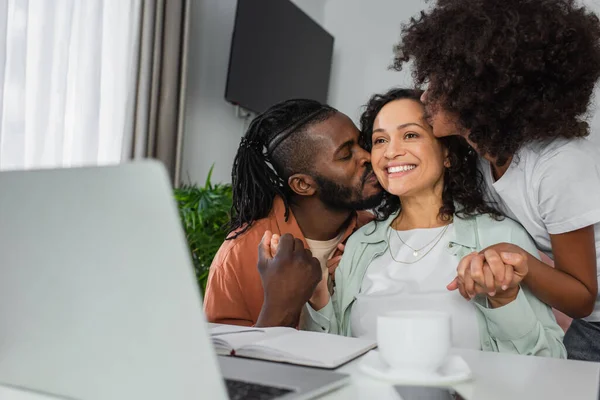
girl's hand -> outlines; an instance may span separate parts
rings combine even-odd
[[[457,277],[447,286],[448,290],[459,290],[462,296],[468,300],[481,293],[487,296],[494,308],[508,303],[514,299],[518,293],[519,284],[527,274],[528,270],[527,259],[528,253],[516,246],[503,243],[486,249],[480,253],[471,253],[461,260],[457,269]]]

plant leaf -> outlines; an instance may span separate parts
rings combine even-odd
[[[178,205],[181,222],[187,239],[199,286],[203,293],[205,289],[211,263],[216,253],[224,241],[228,232],[227,228],[230,221],[230,213],[232,205],[232,188],[230,184],[224,184],[220,183],[214,184],[211,181],[214,163],[209,171],[204,187],[199,187],[192,184],[186,184],[174,190],[174,197]]]

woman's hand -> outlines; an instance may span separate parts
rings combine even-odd
[[[458,276],[447,286],[448,290],[459,290],[460,293],[465,299],[470,300],[478,294],[484,294],[487,296],[489,304],[491,308],[497,308],[505,305],[516,299],[519,290],[519,286],[511,287],[504,289],[501,287],[496,287],[494,291],[490,292],[488,287],[485,282],[474,280],[471,274],[470,268],[467,268],[461,276]],[[488,264],[483,264],[484,276],[489,276],[492,274]],[[466,260],[461,260],[466,262],[468,260],[476,262],[479,255],[473,254]]]
[[[458,290],[464,298],[471,299],[476,295],[481,293],[486,294],[493,308],[507,304],[516,298],[520,283],[527,274],[528,270],[527,262],[529,254],[518,247],[513,245],[503,243],[488,248],[479,253],[472,253],[466,256],[461,260],[457,269],[457,277],[447,286],[448,290]]]
[[[499,243],[483,250],[479,253],[484,256],[484,260],[489,266],[497,282],[502,283],[500,286],[504,291],[508,288],[517,286],[527,275],[529,271],[529,262],[531,255],[520,247],[509,243]],[[472,269],[472,274],[478,277],[481,271]]]
[[[327,261],[326,266],[328,272],[328,276],[323,277],[327,282],[327,288],[330,295],[333,295],[335,286],[335,272],[342,258],[345,247],[344,243],[339,243],[335,252],[333,256]]]
[[[335,274],[335,270],[336,270],[340,262],[343,255],[344,249],[345,251],[345,246],[342,242],[337,245],[337,249],[333,257],[328,260],[327,263],[327,267],[329,275],[333,278]]]
[[[345,244],[339,243],[334,256],[327,261],[326,267],[323,271],[323,278],[317,287],[309,302],[313,308],[318,311],[320,309],[326,306],[330,298],[334,291],[335,283],[335,271],[339,265],[345,248]]]

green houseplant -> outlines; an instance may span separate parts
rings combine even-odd
[[[211,179],[214,165],[210,169],[204,187],[188,184],[174,190],[174,195],[177,202],[181,219],[190,249],[199,286],[204,294],[210,265],[216,253],[226,237],[230,220],[230,212],[232,204],[232,188],[230,184],[212,184]]]

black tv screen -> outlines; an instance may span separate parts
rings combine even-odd
[[[230,57],[225,97],[227,101],[256,113],[262,112],[275,103],[292,98],[307,98],[327,103],[334,38],[300,9],[288,0],[238,0]]]

